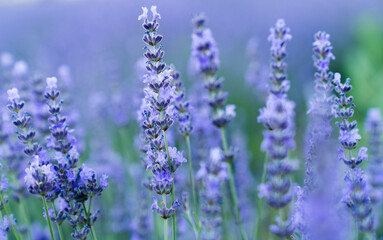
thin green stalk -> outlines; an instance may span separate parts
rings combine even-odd
[[[242,240],[247,240],[247,237],[243,227],[238,204],[237,193],[234,181],[233,171],[232,166],[232,162],[228,163],[229,180],[230,189],[234,205],[234,207],[235,213],[239,228],[241,237]],[[228,153],[228,146],[226,137],[225,128],[221,128],[221,135],[223,148],[225,155]]]
[[[16,239],[17,240],[19,240],[20,239],[17,232],[10,215],[10,212],[5,204],[5,202],[3,198],[3,196],[4,195],[0,194],[0,200],[6,215],[7,215],[8,218],[11,225],[12,230],[13,234]]]
[[[58,229],[59,235],[61,240],[65,240],[64,236],[62,231],[61,224],[58,223],[56,224]],[[57,216],[57,211],[54,203],[52,203],[52,205],[56,218]]]
[[[20,202],[19,200],[20,205],[19,205],[20,210],[23,214],[24,219],[27,225],[28,232],[29,234],[29,238],[32,239],[32,235],[31,226],[28,214],[24,203],[23,199],[20,198]]]
[[[197,228],[199,230],[200,225],[199,223],[198,216],[197,211],[198,213],[198,207],[196,195],[196,190],[195,186],[193,168],[191,150],[190,137],[188,136],[186,136],[186,140],[188,153],[189,167],[190,180],[192,189],[193,205],[194,207],[193,212]]]
[[[90,197],[88,205],[88,219],[91,230],[91,233],[94,240],[97,240],[97,237],[95,231],[93,227],[93,224],[90,224],[90,216],[92,201],[92,197]]]
[[[153,215],[155,231],[155,239],[158,240],[160,239],[160,233],[159,224],[158,217],[156,212],[154,212]]]
[[[354,220],[354,236],[355,240],[359,240],[359,233],[358,224],[356,220]]]
[[[171,175],[174,180],[174,178],[173,167],[171,163],[169,151],[167,138],[166,133],[163,129],[163,131],[164,139],[167,156],[169,163],[169,164],[171,171]],[[175,212],[172,216],[172,239],[175,240],[177,239],[176,226],[176,215]],[[175,188],[174,181],[173,179],[172,186],[171,196],[172,200],[172,204],[174,204],[175,200]]]
[[[26,210],[24,202],[22,197],[20,197],[19,202],[19,210],[23,215],[24,220],[27,226],[28,231],[27,235],[29,236],[29,239],[32,239],[32,235],[31,226],[28,214]],[[18,181],[14,174],[10,174],[10,177],[14,183],[15,183],[18,188],[19,186]]]
[[[164,234],[164,240],[168,240],[168,220],[166,219],[164,219],[164,232],[163,230]],[[163,199],[163,201],[165,204],[166,206],[166,195],[162,195]]]
[[[46,216],[48,222],[51,238],[53,240],[55,240],[55,238],[53,230],[51,221],[49,213],[47,204],[46,199],[44,195],[42,195],[43,202],[45,210]]]
[[[258,234],[261,221],[262,216],[262,212],[263,198],[259,198],[258,200],[257,217],[255,232],[255,238],[258,239]],[[263,167],[262,175],[261,179],[261,183],[259,184],[263,184],[265,182],[266,176],[266,170],[268,162],[269,161],[268,154],[266,153],[264,162]]]

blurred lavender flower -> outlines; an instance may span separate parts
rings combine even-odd
[[[370,194],[371,201],[375,206],[374,212],[376,216],[376,225],[379,226],[379,217],[381,214],[380,207],[382,203],[383,193],[382,189],[383,183],[383,165],[381,148],[382,144],[381,139],[383,128],[381,113],[378,108],[370,108],[367,113],[367,117],[365,123],[365,130],[369,135],[369,157],[370,161],[368,179],[369,185],[370,183],[373,189]]]
[[[287,79],[286,69],[287,65],[283,60],[287,55],[286,49],[287,41],[291,40],[290,30],[285,24],[284,19],[279,19],[274,27],[270,29],[270,34],[268,39],[271,43],[271,70],[269,87],[269,95],[266,103],[266,107],[260,110],[260,114],[257,121],[263,123],[266,129],[263,133],[264,139],[261,146],[261,150],[267,153],[270,160],[266,167],[266,183],[262,183],[259,187],[259,197],[265,197],[270,206],[279,209],[286,207],[291,201],[294,194],[290,188],[292,184],[288,174],[297,168],[292,161],[288,160],[288,151],[295,148],[294,138],[295,130],[294,118],[295,114],[294,110],[295,104],[286,97],[291,83]],[[279,216],[277,216],[275,225],[270,226],[270,230],[279,237],[290,237],[294,231],[295,227],[291,218],[286,220]]]
[[[201,162],[200,164],[200,168],[196,175],[196,179],[200,181],[203,187],[201,190],[201,195],[203,202],[201,208],[203,215],[202,221],[201,239],[213,240],[214,239],[221,239],[221,226],[222,222],[221,211],[222,197],[221,188],[224,182],[228,179],[227,164],[224,160],[224,156],[222,150],[219,148],[214,148],[210,150],[210,155],[209,159]]]
[[[251,38],[248,43],[246,52],[248,57],[249,63],[248,69],[247,69],[245,77],[246,82],[254,91],[255,95],[258,99],[262,100],[266,99],[267,93],[268,78],[267,76],[268,70],[267,66],[261,63],[258,51],[259,51],[259,42],[255,38]]]
[[[186,96],[185,90],[182,85],[182,82],[180,78],[180,73],[176,71],[174,66],[170,66],[173,71],[171,74],[171,76],[173,80],[173,84],[175,87],[175,100],[174,107],[176,112],[177,110],[177,117],[179,124],[179,130],[180,134],[186,137],[190,135],[190,134],[193,130],[193,127],[191,122],[190,103],[190,102],[186,100]]]
[[[343,213],[338,207],[338,193],[341,187],[336,184],[337,174],[339,167],[337,162],[332,161],[335,151],[330,136],[332,129],[330,122],[334,115],[332,110],[334,99],[332,92],[334,88],[331,82],[333,74],[329,70],[329,66],[330,60],[335,59],[331,51],[332,47],[329,38],[329,34],[322,32],[318,32],[314,35],[313,52],[314,67],[318,70],[315,74],[315,92],[314,97],[310,103],[310,108],[307,113],[310,114],[310,122],[307,133],[306,154],[306,175],[303,189],[297,190],[297,201],[296,206],[300,208],[295,215],[294,219],[298,229],[302,235],[303,239],[319,240],[325,236],[329,239],[339,239],[343,237],[345,225],[341,224],[344,220],[342,219]]]
[[[208,104],[212,109],[212,114],[211,118],[214,125],[219,128],[224,128],[235,116],[235,105],[229,105],[225,106],[225,104],[228,93],[222,90],[222,85],[223,79],[215,77],[219,66],[219,52],[214,38],[213,38],[211,30],[205,26],[205,18],[203,14],[194,17],[193,22],[195,26],[193,35],[192,36],[192,61],[196,63],[196,68],[204,78],[204,86],[208,91],[208,95],[206,100]]]
[[[357,148],[357,144],[361,137],[358,133],[357,124],[356,120],[349,122],[349,119],[354,115],[354,104],[352,103],[353,97],[351,96],[347,97],[347,93],[351,91],[350,78],[346,79],[345,83],[341,83],[341,76],[339,73],[335,73],[333,81],[335,85],[335,89],[339,96],[335,98],[335,102],[337,105],[333,108],[341,122],[336,123],[339,128],[339,140],[342,146],[339,150],[338,159],[346,164],[349,168],[346,174],[345,180],[347,185],[343,197],[343,202],[348,206],[358,225],[359,230],[363,232],[372,232],[375,228],[374,217],[373,215],[370,197],[370,187],[363,175],[362,168],[358,167],[363,160],[367,160],[368,156],[366,147],[361,147],[359,150],[358,156],[354,157],[350,151]],[[348,152],[345,156],[344,150]]]
[[[329,71],[329,66],[330,60],[335,59],[334,55],[332,53],[332,47],[329,38],[329,33],[319,31],[314,35],[315,40],[313,44],[313,53],[314,65],[317,71],[315,74],[315,93],[314,98],[310,103],[310,108],[308,112],[311,116],[311,124],[309,132],[309,140],[307,153],[306,166],[305,191],[312,191],[317,183],[315,183],[315,175],[322,174],[327,174],[323,167],[327,167],[330,165],[322,164],[324,160],[320,160],[317,155],[330,146],[326,143],[332,130],[330,122],[333,117],[332,107],[334,102],[334,97],[332,93],[334,87],[331,81],[332,79],[333,73]],[[323,172],[315,172],[319,170]]]
[[[204,86],[207,91],[206,101],[210,108],[210,117],[213,124],[220,129],[222,146],[224,158],[225,161],[229,162],[228,168],[229,176],[229,183],[231,195],[233,202],[234,212],[242,240],[248,239],[244,230],[240,213],[236,187],[233,172],[234,165],[233,161],[234,157],[234,151],[232,147],[228,145],[225,128],[232,120],[236,115],[235,110],[236,106],[231,104],[226,105],[226,100],[228,93],[223,91],[222,86],[223,78],[218,78],[216,75],[219,65],[219,53],[217,45],[210,29],[205,26],[206,19],[202,13],[193,19],[194,29],[192,36],[191,56],[192,62],[204,80]]]
[[[253,184],[255,182],[255,178],[251,172],[250,166],[251,152],[247,148],[247,140],[245,136],[242,132],[237,132],[234,134],[233,145],[237,146],[238,150],[236,154],[237,157],[236,162],[235,177],[237,185],[239,202],[241,203],[240,208],[241,217],[242,217],[245,225],[250,229],[252,229],[254,220],[254,216],[256,216],[253,201],[256,193]]]

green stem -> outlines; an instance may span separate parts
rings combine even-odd
[[[24,220],[27,226],[28,233],[27,234],[29,237],[29,239],[32,239],[32,235],[31,226],[28,213],[27,213],[24,202],[22,196],[20,196],[19,205],[19,210],[23,215]],[[16,177],[14,173],[10,174],[10,177],[18,189],[19,185],[19,182]]]
[[[164,219],[164,232],[163,230],[164,234],[164,240],[168,240],[168,220],[166,219]],[[163,199],[163,201],[165,204],[166,207],[166,195],[162,195]]]
[[[61,240],[65,240],[64,236],[62,231],[61,224],[58,223],[56,224],[58,229],[59,235]],[[57,216],[57,211],[54,203],[52,203],[52,205],[56,218]]]
[[[200,225],[199,223],[198,216],[197,211],[198,213],[198,207],[196,195],[196,191],[194,179],[193,166],[192,161],[191,150],[190,137],[188,136],[186,136],[186,140],[188,153],[189,167],[190,180],[192,189],[193,205],[194,207],[193,212],[197,228],[198,230]]]
[[[19,240],[20,239],[18,235],[15,227],[11,218],[10,213],[10,212],[5,204],[5,202],[3,198],[3,196],[4,195],[0,194],[0,200],[6,215],[7,215],[8,218],[11,225],[12,231],[14,236],[16,240]]]
[[[175,191],[174,178],[173,167],[171,163],[167,139],[166,132],[163,130],[164,139],[167,156],[171,172],[171,175],[173,179],[172,185],[171,196],[172,200],[172,204],[174,204],[175,200]],[[176,226],[176,214],[175,212],[172,216],[172,239],[175,240],[177,239]]]
[[[262,216],[262,212],[263,198],[260,198],[258,199],[257,218],[255,232],[255,238],[258,239],[258,234],[261,221]],[[266,171],[267,165],[269,161],[269,159],[267,153],[266,153],[264,162],[263,167],[262,175],[261,179],[261,183],[259,184],[263,184],[265,182],[266,176]]]
[[[229,181],[230,189],[234,205],[234,208],[237,222],[239,227],[241,238],[243,240],[247,240],[247,237],[243,227],[238,204],[237,193],[234,181],[233,171],[232,162],[228,162]],[[228,152],[228,146],[226,137],[225,128],[221,128],[221,133],[222,143],[225,156]]]
[[[90,197],[88,205],[88,219],[91,230],[91,233],[94,240],[97,240],[97,238],[94,228],[93,229],[93,224],[90,224],[90,214],[91,210],[92,200],[93,197]]]
[[[160,233],[159,224],[157,212],[156,214],[154,211],[153,216],[154,221],[155,233],[155,239],[158,240],[160,239]]]
[[[45,210],[46,216],[48,222],[51,238],[53,240],[55,240],[55,238],[53,230],[51,221],[49,213],[47,204],[46,199],[44,195],[42,195],[43,202]]]
[[[30,239],[32,239],[32,235],[31,226],[28,214],[24,203],[23,199],[20,198],[20,210],[23,214],[25,222],[26,222],[29,235]]]

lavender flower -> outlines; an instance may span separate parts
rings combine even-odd
[[[315,74],[315,93],[314,98],[311,102],[309,112],[312,120],[309,132],[309,139],[306,162],[306,168],[305,191],[312,191],[317,185],[315,175],[322,174],[326,174],[327,171],[323,169],[327,167],[329,163],[323,164],[323,160],[319,159],[318,155],[323,151],[329,147],[327,141],[332,129],[330,122],[334,115],[332,109],[334,101],[334,97],[332,93],[334,87],[331,82],[333,75],[333,73],[329,71],[329,66],[330,60],[335,59],[334,55],[332,53],[332,47],[329,38],[329,34],[320,31],[315,34],[314,39],[313,48],[314,56],[313,54],[314,66],[317,71]],[[322,169],[322,172],[316,172],[321,169]]]
[[[222,222],[221,213],[221,209],[222,197],[221,188],[224,182],[228,179],[227,164],[224,160],[224,156],[222,150],[219,148],[213,148],[210,152],[209,160],[200,163],[200,168],[196,175],[197,180],[201,181],[203,187],[201,190],[201,195],[203,202],[201,209],[204,216],[201,220],[202,224],[201,239],[221,239],[221,232],[220,230]]]
[[[382,146],[381,137],[383,129],[381,114],[380,110],[377,108],[370,108],[367,113],[367,117],[365,123],[365,130],[369,135],[369,152],[370,164],[369,168],[368,181],[372,188],[372,192],[370,194],[371,201],[375,206],[375,210],[374,208],[375,215],[380,216],[380,211],[379,211],[382,201],[383,193],[381,189],[383,185],[383,174],[382,176],[383,168],[382,153],[380,147]],[[376,217],[376,225],[378,226],[379,217]]]
[[[39,156],[34,156],[34,160],[30,165],[30,167],[25,170],[26,174],[25,178],[25,182],[28,187],[29,192],[33,194],[37,194],[43,196],[49,192],[54,190],[56,187],[56,174],[51,164],[41,160]]]
[[[359,166],[362,161],[367,159],[367,148],[361,147],[359,150],[358,156],[353,156],[352,151],[357,148],[357,144],[361,137],[358,133],[357,124],[356,120],[349,122],[349,119],[354,115],[354,104],[352,103],[353,97],[351,96],[347,97],[347,93],[351,91],[350,78],[346,79],[345,83],[341,83],[341,74],[335,73],[333,81],[335,85],[335,89],[339,96],[335,98],[335,103],[337,104],[334,108],[336,115],[341,121],[336,123],[339,128],[339,140],[342,146],[339,150],[338,160],[342,161],[349,167],[345,179],[347,186],[346,190],[343,196],[343,202],[348,206],[358,225],[359,230],[363,232],[369,232],[373,231],[375,227],[371,201],[369,196],[370,194],[370,188],[364,176],[362,170]],[[347,150],[347,154],[343,153]]]
[[[248,68],[246,72],[245,79],[247,84],[253,89],[255,94],[258,99],[265,99],[268,91],[267,76],[268,70],[267,66],[261,63],[259,58],[260,58],[258,51],[259,51],[259,42],[253,38],[249,40],[247,47],[246,52],[248,56],[249,63]]]
[[[166,218],[172,217],[173,240],[176,238],[176,217],[175,210],[179,205],[175,197],[174,182],[174,173],[181,164],[187,161],[177,149],[169,147],[166,131],[170,128],[176,119],[177,115],[174,106],[176,99],[176,88],[172,83],[172,69],[167,67],[163,61],[164,51],[158,46],[163,37],[157,33],[159,25],[158,21],[161,17],[156,10],[156,6],[152,6],[151,11],[153,16],[151,20],[148,19],[148,9],[143,7],[143,13],[138,18],[138,20],[143,20],[143,26],[145,33],[142,40],[146,43],[144,55],[147,59],[146,65],[147,71],[143,81],[146,85],[144,89],[145,96],[142,103],[140,111],[139,121],[145,134],[146,150],[146,158],[147,168],[153,172],[153,177],[151,186],[156,193],[162,195],[163,199],[161,203],[162,207],[158,207],[157,198],[153,197],[152,211],[156,211],[165,221],[165,229],[167,224]],[[166,195],[171,194],[171,207],[167,207]]]
[[[219,128],[224,128],[235,116],[235,106],[231,105],[225,106],[226,99],[229,93],[222,91],[222,85],[223,79],[219,78],[215,75],[219,65],[219,52],[214,38],[210,29],[205,27],[205,18],[202,14],[195,17],[193,20],[195,26],[193,35],[192,36],[192,59],[196,64],[197,69],[204,77],[204,86],[208,91],[208,95],[206,100],[208,104],[212,109],[212,121],[215,126]]]
[[[295,134],[294,126],[294,118],[295,114],[294,110],[295,104],[287,98],[287,92],[290,86],[290,83],[285,72],[287,64],[283,61],[287,55],[286,48],[287,42],[292,38],[290,34],[290,29],[286,27],[285,23],[283,19],[279,19],[274,28],[270,28],[270,34],[268,39],[271,43],[271,69],[269,89],[269,95],[266,103],[266,107],[260,110],[260,114],[257,121],[263,123],[266,129],[263,133],[264,139],[261,146],[261,150],[266,152],[270,160],[266,167],[266,178],[267,182],[259,186],[260,193],[259,197],[265,197],[270,206],[279,209],[286,207],[291,201],[294,194],[290,189],[292,184],[288,176],[297,167],[288,158],[289,150],[294,149],[295,143],[293,138]],[[295,227],[291,219],[285,220],[281,216],[277,216],[275,225],[270,226],[270,230],[275,234],[281,237],[288,237],[294,232]]]
[[[226,137],[225,127],[229,124],[236,115],[235,109],[235,105],[226,105],[226,100],[228,93],[223,91],[222,88],[223,79],[216,76],[219,65],[219,52],[214,38],[210,29],[205,27],[205,18],[202,14],[197,16],[193,19],[194,27],[194,32],[192,36],[192,59],[198,71],[204,77],[204,87],[207,89],[208,93],[206,100],[211,109],[211,121],[216,127],[220,129],[223,152],[225,160],[229,162],[229,168],[228,166],[231,195],[233,201],[236,219],[240,231],[241,239],[248,239],[243,228],[242,221],[240,214],[237,194],[233,174],[233,168],[234,150],[228,144]]]
[[[177,112],[177,117],[179,124],[179,129],[180,134],[186,137],[190,135],[190,134],[193,130],[193,127],[191,122],[190,103],[190,102],[186,100],[186,96],[185,90],[182,85],[182,81],[180,79],[180,73],[176,71],[175,70],[174,66],[172,66],[173,71],[171,74],[171,76],[173,80],[173,84],[175,87],[175,96],[176,94],[175,100],[174,107]]]
[[[13,124],[20,129],[17,133],[19,140],[26,145],[23,152],[29,156],[33,156],[38,154],[42,149],[40,145],[34,139],[36,134],[31,125],[31,118],[28,113],[24,112],[23,110],[25,103],[20,98],[18,90],[19,89],[13,88],[7,91],[9,103],[7,108],[12,112],[12,116]]]
[[[342,213],[337,206],[339,201],[336,194],[340,191],[340,186],[335,184],[337,177],[339,168],[338,163],[333,161],[335,150],[331,141],[330,136],[332,129],[330,122],[334,115],[332,111],[332,107],[334,100],[332,92],[334,88],[331,82],[333,74],[329,70],[329,66],[330,60],[335,59],[331,51],[332,47],[329,38],[329,34],[322,32],[318,32],[314,35],[313,52],[314,67],[318,70],[315,74],[315,93],[310,105],[308,112],[311,121],[308,127],[306,148],[306,176],[304,182],[304,187],[297,192],[297,199],[296,206],[299,206],[294,217],[297,228],[305,239],[319,240],[325,236],[330,239],[339,239],[344,237],[344,223],[342,226]]]

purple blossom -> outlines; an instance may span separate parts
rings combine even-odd
[[[49,192],[54,190],[56,187],[56,175],[51,164],[45,164],[41,162],[39,156],[35,155],[33,161],[30,165],[30,167],[25,169],[26,175],[24,178],[26,184],[30,193],[34,194],[38,194],[43,196]]]
[[[259,43],[255,38],[251,38],[248,43],[247,47],[246,52],[248,56],[249,63],[248,68],[246,72],[245,78],[248,85],[254,89],[255,94],[254,94],[257,98],[262,99],[266,99],[268,87],[268,80],[267,78],[268,74],[268,70],[267,65],[261,64],[260,57],[258,53],[259,49]]]
[[[259,185],[259,197],[264,197],[270,206],[279,209],[286,207],[292,200],[294,193],[291,189],[292,184],[288,174],[296,169],[295,164],[287,158],[290,150],[295,148],[294,136],[295,134],[294,113],[295,104],[287,98],[287,92],[290,86],[289,80],[287,80],[286,68],[287,64],[283,60],[287,55],[286,48],[287,42],[292,38],[290,34],[290,29],[285,26],[284,20],[279,19],[274,28],[270,28],[270,34],[268,39],[271,43],[271,70],[269,88],[269,95],[267,99],[266,106],[260,110],[260,114],[257,121],[263,123],[266,129],[263,133],[264,139],[261,146],[261,150],[267,153],[270,160],[266,167],[266,183]],[[295,231],[295,226],[291,218],[284,220],[281,216],[277,216],[275,224],[270,226],[270,230],[279,237],[288,237]]]
[[[6,192],[8,188],[9,184],[8,179],[5,174],[2,174],[0,184],[0,191],[2,192]]]
[[[204,239],[219,239],[221,236],[220,230],[222,221],[221,214],[221,208],[222,198],[221,187],[228,178],[227,163],[223,161],[224,155],[220,148],[214,148],[210,150],[210,156],[208,160],[205,160],[200,163],[200,168],[196,175],[197,180],[201,181],[203,187],[201,191],[201,195],[203,202],[201,208],[203,214],[203,218],[201,220],[202,224],[202,228],[201,237]]]
[[[367,113],[367,117],[365,123],[365,130],[369,135],[369,151],[370,165],[368,171],[367,180],[372,187],[370,195],[370,199],[374,205],[374,211],[376,216],[378,216],[376,219],[376,224],[378,227],[379,221],[379,217],[381,214],[380,207],[382,203],[383,196],[383,192],[381,189],[383,185],[383,166],[381,146],[382,146],[381,138],[383,127],[381,113],[378,108],[370,108]]]
[[[167,208],[166,202],[162,202],[162,208],[158,207],[157,200],[154,196],[152,210],[157,212],[162,218],[166,219],[173,215],[173,221],[175,221],[175,208],[179,205],[175,197],[173,176],[178,167],[187,161],[177,149],[169,146],[168,136],[166,132],[173,124],[177,117],[177,112],[174,107],[176,100],[179,95],[176,91],[177,85],[173,84],[173,77],[174,69],[167,67],[163,59],[165,52],[158,45],[161,41],[163,37],[158,34],[159,20],[161,18],[157,11],[156,6],[152,6],[151,11],[153,16],[151,20],[148,19],[148,11],[146,7],[143,7],[143,14],[138,17],[138,20],[143,20],[143,27],[146,31],[142,40],[146,43],[144,57],[147,57],[146,67],[147,71],[143,79],[145,86],[144,91],[145,95],[143,99],[139,112],[138,120],[145,135],[145,142],[147,146],[144,149],[146,156],[145,161],[148,169],[152,170],[153,174],[152,182],[150,185],[154,192],[161,195],[166,199],[166,195],[172,194],[172,207]]]
[[[211,108],[211,120],[214,125],[219,128],[223,128],[227,126],[235,116],[235,106],[231,105],[225,106],[225,104],[228,93],[223,91],[222,88],[223,79],[216,76],[219,65],[219,54],[217,46],[210,29],[205,26],[205,18],[203,14],[199,14],[193,19],[194,27],[194,31],[192,35],[192,47],[191,59],[200,75],[204,77],[204,86],[207,90],[206,102]]]
[[[374,222],[374,214],[372,210],[372,204],[370,198],[370,187],[363,174],[363,170],[360,166],[363,160],[367,160],[367,148],[363,147],[360,148],[357,157],[353,157],[352,150],[357,149],[357,145],[361,137],[358,133],[357,125],[356,121],[348,122],[354,113],[354,105],[352,102],[352,97],[347,97],[347,94],[352,88],[350,81],[349,77],[343,85],[340,74],[336,73],[334,76],[335,91],[340,95],[335,100],[336,105],[335,109],[336,115],[341,121],[336,123],[338,124],[340,137],[339,138],[342,148],[348,152],[346,155],[341,148],[339,151],[338,159],[342,161],[349,167],[345,179],[347,187],[343,195],[343,202],[346,204],[357,223],[360,231],[365,232],[373,232],[376,226]]]

